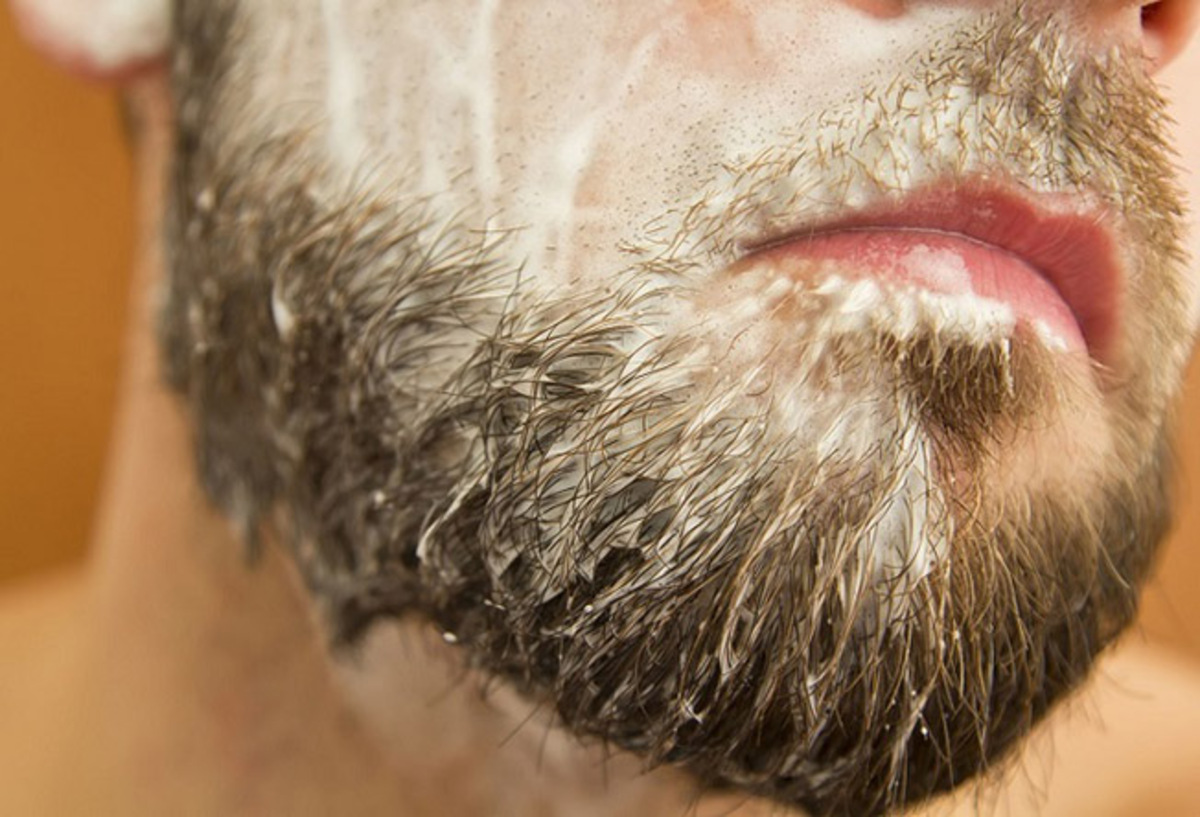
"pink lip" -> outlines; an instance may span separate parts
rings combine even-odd
[[[935,291],[944,291],[933,281],[898,272],[904,255],[915,248],[953,252],[969,270],[975,294],[1009,303],[1019,316],[1041,320],[1078,339],[1093,358],[1104,361],[1110,353],[1120,306],[1121,277],[1111,233],[1102,225],[1103,213],[1052,213],[1012,193],[990,188],[958,185],[952,191],[934,186],[911,194],[896,202],[862,210],[830,223],[817,225],[748,247],[751,254],[865,262],[870,272],[885,278],[898,278]]]

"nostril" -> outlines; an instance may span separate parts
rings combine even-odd
[[[1164,0],[1155,0],[1141,6],[1141,25],[1145,36],[1161,39],[1170,26],[1173,13],[1170,6],[1174,5]]]
[[[1141,7],[1141,23],[1144,31],[1155,31],[1161,24],[1164,2],[1157,0]]]
[[[1144,49],[1156,69],[1161,68],[1175,58],[1184,48],[1194,31],[1199,3],[1195,0],[1156,0],[1141,5],[1141,21]]]

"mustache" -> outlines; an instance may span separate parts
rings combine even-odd
[[[648,224],[625,249],[638,261],[638,273],[706,275],[712,268],[842,214],[848,207],[874,202],[935,184],[952,185],[978,177],[1045,194],[1083,195],[1109,209],[1143,244],[1178,254],[1182,245],[1182,203],[1168,138],[1170,120],[1164,96],[1133,55],[1118,51],[1099,56],[1081,51],[1056,17],[1032,13],[1022,1],[983,16],[966,28],[947,29],[926,49],[910,57],[885,83],[852,92],[844,104],[812,115],[753,154],[728,158],[719,169],[691,168],[692,176],[713,179],[691,199]]]
[[[919,178],[1002,171],[1036,189],[1094,192],[1124,215],[1149,258],[1169,252],[1173,205],[1160,98],[1134,65],[1116,57],[1078,58],[1055,23],[1005,10],[919,54],[889,87],[821,117],[752,159],[725,169],[711,187],[643,231],[610,292],[546,292],[520,278],[501,238],[438,217],[435,201],[398,204],[350,190],[332,206],[314,201],[308,182],[323,177],[296,135],[227,144],[203,127],[181,139],[168,222],[171,278],[160,330],[169,380],[193,410],[202,480],[212,499],[250,534],[265,530],[287,543],[330,621],[335,643],[352,646],[375,621],[417,613],[453,635],[476,665],[554,707],[566,727],[641,754],[651,763],[682,763],[707,785],[733,785],[823,814],[874,814],[953,786],[998,762],[1133,617],[1137,588],[1167,520],[1166,437],[1159,426],[1129,472],[1114,473],[1090,501],[1047,494],[1000,518],[954,518],[933,481],[939,457],[982,458],[1001,429],[1042,416],[1053,376],[1044,359],[1022,346],[963,346],[931,333],[909,341],[884,332],[824,333],[817,301],[795,379],[814,431],[809,439],[783,432],[768,409],[784,386],[755,372],[718,382],[696,360],[697,337],[662,331],[670,305],[749,237],[786,229],[856,198],[902,189]],[[185,78],[178,97],[196,123],[221,119],[212,85]],[[850,414],[873,439],[851,457],[838,420]],[[218,52],[229,39],[210,25],[198,45]],[[1168,284],[1176,278],[1147,260],[1143,278]]]

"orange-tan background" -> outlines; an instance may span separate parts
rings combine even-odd
[[[17,39],[6,9],[0,4],[0,585],[77,562],[84,556],[111,416],[133,238],[131,185],[116,101],[110,93],[72,81],[40,63]],[[1183,477],[1180,522],[1147,597],[1143,628],[1150,638],[1178,646],[1200,660],[1200,361],[1192,368],[1182,444]],[[1180,145],[1185,166],[1200,172],[1200,44],[1167,74],[1167,84],[1179,92]],[[1200,193],[1200,181],[1193,175],[1189,186]]]
[[[70,80],[44,64],[18,40],[6,3],[0,3],[0,580],[79,559],[86,541],[112,409],[132,242],[132,207],[128,160],[123,148],[119,119],[112,94]]]

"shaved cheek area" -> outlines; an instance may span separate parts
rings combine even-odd
[[[626,266],[619,243],[677,231],[686,206],[724,186],[715,169],[747,163],[765,146],[795,132],[805,120],[873,84],[882,66],[899,66],[951,13],[936,9],[895,21],[868,15],[844,3],[740,2],[658,0],[598,4],[589,0],[561,0],[536,6],[503,0],[403,4],[314,0],[320,13],[286,14],[278,3],[245,5],[255,43],[246,46],[287,70],[261,70],[247,108],[268,111],[300,92],[311,104],[290,107],[281,115],[319,124],[332,167],[358,183],[404,179],[404,193],[437,198],[447,211],[510,233],[510,253],[551,287]],[[299,47],[314,50],[317,57],[301,65],[291,57]]]

